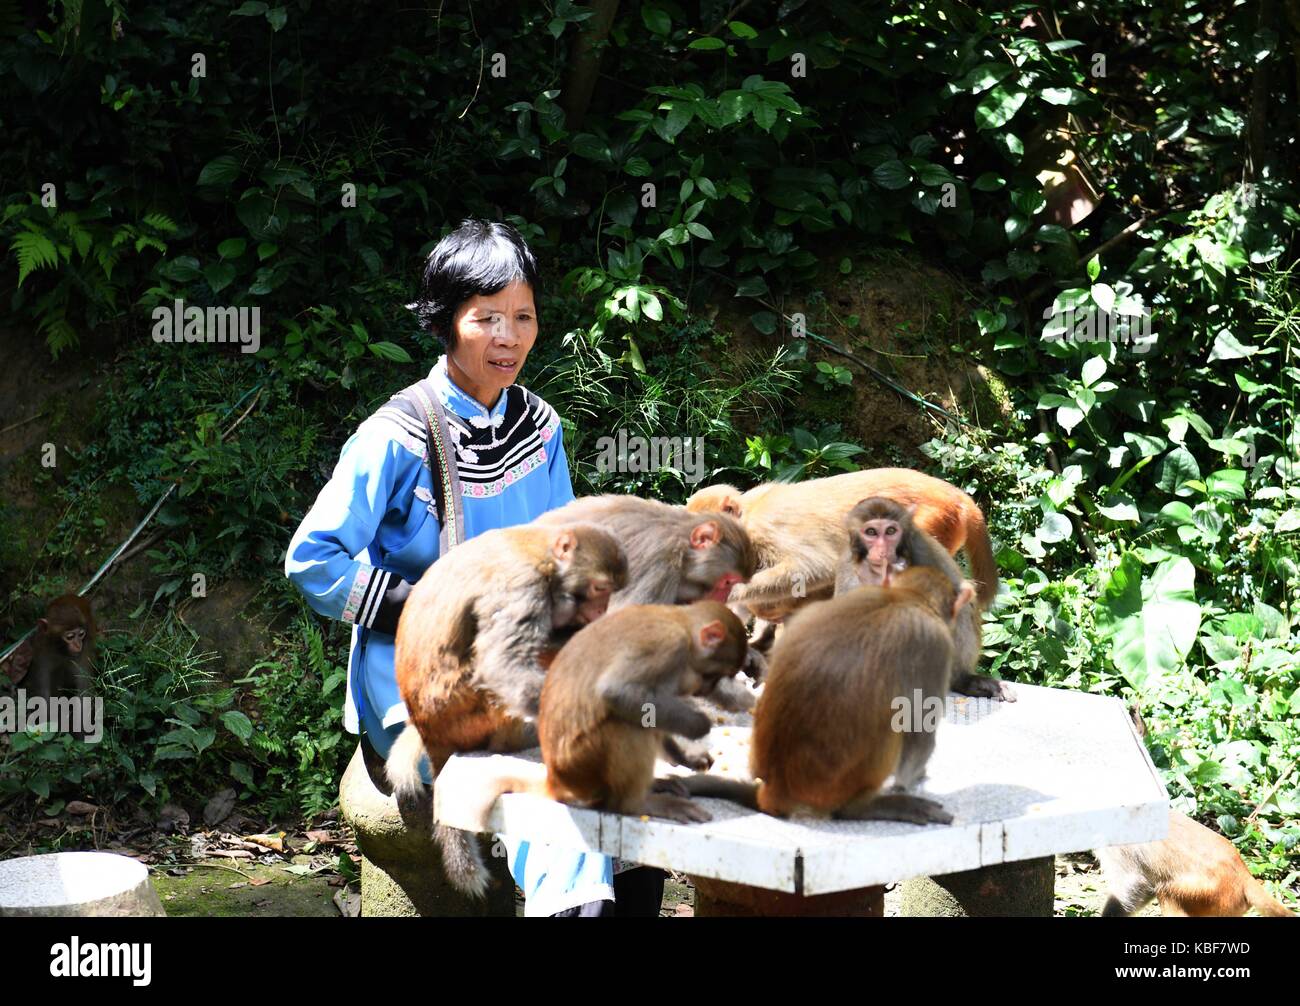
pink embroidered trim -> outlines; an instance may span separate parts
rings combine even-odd
[[[359,607],[373,576],[375,571],[374,567],[362,564],[359,568],[350,589],[341,617],[345,621],[356,623]]]
[[[503,477],[490,483],[462,483],[462,497],[483,498],[499,495],[509,486],[515,483],[532,471],[545,465],[547,461],[546,447],[542,447],[513,466],[504,473]]]

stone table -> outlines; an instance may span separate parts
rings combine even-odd
[[[1150,841],[1164,837],[1168,823],[1165,789],[1121,702],[1115,698],[1018,684],[1015,704],[952,695],[920,793],[941,801],[954,816],[953,825],[776,819],[715,798],[701,801],[714,814],[711,822],[687,825],[569,807],[533,795],[509,794],[498,800],[487,823],[491,832],[601,853],[692,875],[697,887],[697,914],[881,914],[882,884],[930,877],[904,889],[904,914],[949,915],[1052,914],[1052,855],[1104,846]],[[527,772],[540,755],[535,751],[512,755],[454,755],[437,780],[434,814],[440,822],[457,827],[473,827],[473,790],[491,757]],[[719,714],[709,740],[718,774],[744,777],[747,771],[749,714]],[[685,771],[661,765],[661,775]]]

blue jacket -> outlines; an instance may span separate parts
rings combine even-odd
[[[415,404],[396,396],[365,420],[345,444],[333,473],[290,541],[284,570],[315,611],[353,624],[344,725],[349,732],[358,733],[363,719],[389,728],[408,719],[395,682],[393,650],[397,618],[410,587],[439,556],[439,531],[423,419]],[[428,375],[449,415],[450,435],[462,484],[465,539],[491,529],[526,523],[574,498],[558,414],[544,401],[517,384],[504,391],[491,412],[450,380],[443,356]]]

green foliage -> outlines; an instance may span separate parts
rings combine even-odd
[[[338,782],[355,745],[343,733],[341,706],[346,683],[346,633],[333,632],[328,654],[322,630],[306,615],[298,617],[289,636],[278,641],[276,651],[288,654],[284,660],[258,662],[238,684],[251,684],[257,710],[256,733],[250,725],[251,745],[257,758],[232,764],[231,773],[251,794],[265,799],[274,815],[295,811],[309,817],[331,808],[337,800]]]
[[[109,634],[102,640],[95,693],[103,699],[103,738],[95,744],[78,743],[69,735],[32,730],[13,734],[7,748],[0,749],[0,797],[29,793],[45,801],[77,798],[105,805],[146,800],[156,806],[174,799],[207,800],[229,774],[230,759],[240,756],[248,737],[238,727],[234,691],[221,685],[208,667],[215,654],[196,652],[193,638],[171,620],[149,635]]]
[[[685,471],[605,472],[592,463],[602,436],[702,437],[708,479],[808,478],[854,468],[863,451],[840,430],[866,380],[782,337],[778,311],[829,260],[844,277],[877,250],[903,246],[981,286],[957,351],[1004,378],[1009,414],[981,429],[950,430],[924,446],[939,472],[985,501],[1007,590],[986,623],[987,660],[1008,677],[1124,695],[1140,705],[1166,778],[1277,871],[1297,840],[1297,612],[1300,437],[1296,432],[1296,225],[1293,28],[1246,5],[1103,2],[1042,16],[1021,5],[782,3],[726,19],[730,5],[621,4],[601,52],[600,81],[589,107],[569,108],[572,44],[592,12],[569,2],[506,6],[478,18],[457,10],[339,8],[191,0],[178,5],[56,4],[47,30],[0,32],[6,146],[0,157],[0,286],[14,323],[38,332],[56,356],[98,332],[120,340],[118,363],[77,470],[39,483],[59,504],[47,557],[69,561],[89,550],[83,529],[110,527],[103,486],[126,487],[145,505],[171,480],[180,487],[159,518],[175,532],[151,551],[159,608],[175,602],[192,573],[275,577],[285,539],[360,417],[426,369],[435,346],[406,313],[422,254],[465,214],[511,219],[543,259],[542,333],[526,381],[560,410],[578,492],[629,491],[679,499],[689,488]],[[265,718],[244,746],[237,694],[166,727],[177,764],[274,766],[280,803],[314,809],[329,800],[338,660],[304,622],[246,682]],[[243,357],[206,346],[164,351],[147,340],[150,312],[175,300],[263,309],[262,351]],[[717,305],[733,305],[761,342],[736,344],[710,320]],[[235,437],[221,439],[226,411],[254,387],[258,397]],[[847,339],[872,337],[856,316],[841,326]],[[1092,212],[1070,226],[1062,211],[1076,201]],[[272,603],[297,612],[282,584]],[[506,76],[484,71],[497,53]],[[132,739],[152,753],[157,735]]]

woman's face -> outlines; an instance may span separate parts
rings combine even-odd
[[[455,382],[487,408],[494,407],[501,391],[515,383],[537,336],[538,325],[532,287],[520,281],[515,281],[496,294],[472,297],[460,306],[453,317],[454,347],[447,353],[450,375]]]

